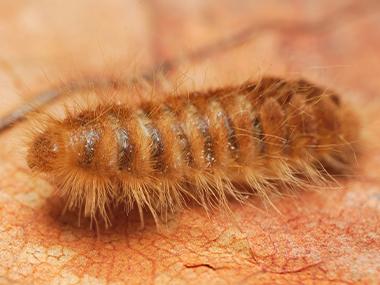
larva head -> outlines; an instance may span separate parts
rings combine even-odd
[[[28,150],[27,159],[28,166],[32,169],[41,172],[48,172],[54,169],[54,166],[60,151],[62,149],[59,143],[60,139],[59,134],[51,130],[47,130],[35,136],[30,145]]]

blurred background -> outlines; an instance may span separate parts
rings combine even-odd
[[[18,108],[34,96],[68,81],[96,76],[107,78],[129,78],[161,71],[170,82],[191,89],[237,83],[266,74],[288,77],[305,77],[317,83],[337,90],[346,100],[354,103],[363,120],[363,131],[369,138],[359,164],[361,171],[336,192],[302,193],[297,201],[285,197],[277,203],[284,215],[280,215],[234,204],[238,226],[217,215],[211,219],[198,209],[185,211],[168,224],[171,231],[168,236],[158,233],[154,226],[131,233],[125,223],[97,237],[93,232],[57,222],[59,215],[49,199],[54,189],[43,179],[30,176],[18,144],[25,132],[21,124],[0,134],[0,284],[209,284],[316,284],[362,284],[378,284],[380,273],[379,203],[380,131],[380,0],[265,0],[187,0],[112,0],[104,1],[82,0],[0,0],[0,117]]]
[[[190,87],[219,85],[248,79],[264,73],[269,73],[288,76],[304,76],[347,92],[355,92],[360,89],[361,96],[372,96],[379,88],[377,76],[380,71],[380,60],[378,54],[380,43],[380,5],[378,1],[331,1],[295,0],[291,1],[201,0],[186,1],[162,0],[61,1],[55,0],[35,1],[0,1],[0,115],[18,106],[22,101],[55,83],[92,75],[124,77],[134,76],[160,68],[168,78]],[[165,70],[164,61],[176,59],[176,65]]]

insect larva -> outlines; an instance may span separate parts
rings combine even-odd
[[[268,191],[275,191],[276,186],[290,188],[322,179],[326,168],[335,172],[349,169],[355,155],[353,150],[358,139],[359,125],[354,113],[343,103],[338,95],[330,90],[322,88],[304,80],[283,80],[278,78],[266,77],[261,80],[238,86],[168,97],[157,101],[143,102],[137,106],[129,106],[125,104],[101,104],[97,107],[70,114],[64,120],[52,119],[47,120],[45,130],[36,132],[29,146],[27,161],[30,168],[48,175],[66,202],[66,208],[77,211],[92,219],[103,218],[107,225],[110,211],[121,204],[127,212],[136,207],[141,212],[147,208],[158,221],[158,214],[183,206],[191,198],[206,208],[218,205],[226,205],[228,196],[242,201],[244,195],[237,185],[248,185],[255,192],[266,196]]]

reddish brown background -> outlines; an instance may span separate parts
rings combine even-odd
[[[78,228],[59,217],[54,200],[49,198],[53,190],[43,179],[32,176],[25,164],[21,143],[28,123],[19,124],[0,135],[0,284],[234,284],[378,284],[380,280],[380,145],[378,141],[380,126],[380,79],[380,4],[376,1],[245,1],[241,0],[149,1],[60,1],[56,0],[16,1],[0,1],[0,115],[5,114],[53,83],[92,74],[133,76],[169,58],[181,57],[186,59],[186,53],[221,40],[206,58],[184,61],[168,73],[168,78],[183,86],[194,88],[239,82],[266,73],[288,76],[303,76],[336,89],[357,106],[363,120],[363,153],[359,156],[357,175],[341,180],[342,186],[339,190],[326,189],[320,193],[301,192],[297,197],[285,197],[274,201],[282,215],[254,200],[250,201],[254,207],[233,205],[234,219],[227,218],[221,213],[213,213],[209,219],[199,208],[192,208],[174,216],[163,231],[158,233],[151,221],[144,230],[138,230],[135,221],[121,221],[98,237],[86,228]],[[239,44],[229,48],[230,42]]]

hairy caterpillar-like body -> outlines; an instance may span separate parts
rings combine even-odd
[[[242,201],[244,195],[239,185],[247,185],[255,192],[264,196],[277,188],[316,183],[323,178],[325,170],[343,171],[349,168],[354,158],[354,146],[358,138],[359,126],[354,114],[333,91],[319,87],[305,80],[285,80],[269,77],[239,86],[167,97],[160,100],[142,103],[137,106],[129,106],[122,104],[101,104],[97,107],[70,114],[63,120],[49,119],[44,130],[36,133],[29,147],[27,158],[28,165],[34,170],[47,173],[66,202],[66,208],[76,210],[95,220],[99,215],[108,223],[109,212],[118,205],[123,205],[127,213],[136,206],[142,214],[143,209],[148,209],[157,221],[159,214],[182,206],[189,200],[194,199],[206,208],[218,205],[226,205],[228,196]]]

